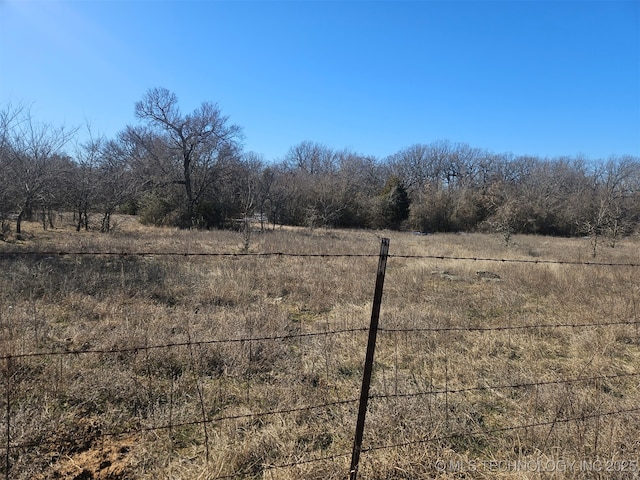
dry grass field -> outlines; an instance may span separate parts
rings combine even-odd
[[[222,231],[188,231],[142,227],[133,218],[121,217],[113,234],[74,231],[62,218],[59,229],[43,231],[38,224],[25,224],[23,238],[0,243],[0,392],[0,476],[16,480],[37,479],[346,479],[348,474],[381,236],[391,238],[373,377],[359,473],[361,479],[446,479],[639,478],[640,457],[640,238],[627,238],[613,248],[602,246],[594,260],[589,240],[516,236],[507,248],[500,237],[476,234],[417,236],[409,233],[290,229],[254,233],[247,253],[241,233]],[[281,251],[288,255],[254,255]],[[616,265],[585,265],[581,261]]]

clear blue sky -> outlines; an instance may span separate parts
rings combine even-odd
[[[583,155],[591,159],[627,154],[640,156],[640,1],[304,1],[0,0],[0,107],[10,102],[30,106],[36,120],[75,127],[90,121],[93,131],[111,137],[128,124],[135,124],[134,105],[150,87],[165,87],[177,94],[183,112],[190,112],[203,101],[214,101],[245,133],[245,149],[263,154],[266,160],[279,160],[294,144],[309,140],[382,158],[414,144],[443,140],[466,143],[498,153],[528,154],[546,157]]]

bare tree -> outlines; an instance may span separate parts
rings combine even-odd
[[[286,156],[283,167],[289,174],[290,193],[297,190],[301,207],[295,223],[306,225],[310,227],[320,226],[331,227],[342,225],[346,214],[355,195],[353,188],[353,182],[342,174],[342,165],[347,166],[346,158],[350,155],[349,152],[336,151],[320,144],[306,141],[291,148]]]
[[[378,196],[384,188],[386,179],[390,176],[387,169],[374,158],[362,155],[347,150],[338,152],[339,169],[334,176],[333,185],[333,190],[344,206],[339,212],[335,222],[338,227],[369,227],[373,225],[374,219],[378,212],[377,206]]]
[[[240,178],[240,182],[238,192],[238,197],[240,204],[242,216],[241,222],[242,222],[241,228],[244,242],[243,247],[246,252],[249,249],[252,231],[252,225],[255,209],[261,202],[261,177],[260,173],[263,167],[263,160],[261,156],[253,152],[250,152],[244,155],[242,167],[243,172],[239,174]],[[263,220],[261,219],[261,225]]]
[[[10,171],[8,175],[14,187],[13,204],[17,214],[16,219],[16,233],[21,234],[21,223],[24,218],[32,218],[37,207],[41,206],[45,211],[52,191],[60,181],[60,175],[65,172],[59,168],[66,163],[59,161],[64,148],[77,132],[77,128],[54,127],[49,124],[35,122],[28,110],[16,122],[6,141],[5,151],[8,159],[6,165]]]
[[[198,225],[197,208],[210,187],[216,180],[213,175],[215,171],[214,167],[228,157],[237,155],[240,148],[241,131],[238,126],[229,124],[228,117],[224,117],[216,104],[205,102],[190,114],[184,115],[180,112],[177,96],[165,88],[153,88],[146,93],[142,100],[135,104],[135,116],[146,122],[148,130],[128,130],[158,163],[165,164],[167,173],[174,176],[169,182],[183,186],[185,197],[185,217],[182,226],[189,227]]]
[[[13,144],[15,137],[15,131],[23,120],[24,122],[24,108],[21,106],[14,106],[10,104],[0,111],[0,171],[7,169],[14,158],[12,154]]]
[[[10,104],[0,111],[0,239],[3,239],[10,229],[10,217],[15,211],[15,201],[17,186],[15,183],[15,177],[9,167],[16,161],[13,142],[15,130],[22,119],[23,109],[21,106],[14,106]]]
[[[260,221],[260,230],[264,231],[266,223],[267,225],[270,219],[275,226],[275,219],[271,219],[274,201],[273,198],[273,189],[276,179],[277,172],[275,168],[271,166],[263,166],[260,172],[258,199],[258,205]]]
[[[98,153],[95,166],[96,172],[96,183],[95,200],[96,208],[102,215],[100,229],[101,233],[108,233],[113,229],[112,216],[118,208],[136,199],[140,190],[144,185],[130,168],[130,158],[126,146],[121,144],[118,140],[111,140],[103,143]]]
[[[68,202],[73,209],[76,228],[78,232],[82,229],[89,230],[89,213],[95,206],[99,185],[98,172],[98,168],[106,140],[103,136],[94,136],[89,125],[87,128],[89,137],[86,141],[76,145],[75,154],[76,167],[73,172],[68,192]]]
[[[437,183],[440,173],[440,167],[431,155],[431,149],[428,145],[420,144],[416,144],[400,151],[387,159],[393,175],[402,180],[406,187],[409,194],[414,202],[418,202],[422,200],[420,196],[429,182]]]
[[[640,181],[640,162],[632,157],[624,157],[620,158],[611,158],[606,162],[596,166],[593,176],[592,192],[589,213],[583,221],[585,232],[590,236],[592,244],[592,256],[596,256],[600,238],[604,235],[608,234],[611,240],[611,245],[615,246],[617,239],[625,229],[629,229],[634,217],[626,213],[632,211],[633,200],[637,198]]]

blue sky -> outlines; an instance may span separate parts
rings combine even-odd
[[[245,149],[262,154],[266,160],[280,160],[290,148],[305,139],[382,158],[409,146],[439,140],[467,143],[493,152],[546,157],[583,155],[591,159],[628,154],[640,157],[640,1],[334,1],[76,0],[0,0],[0,108],[10,102],[30,106],[35,120],[78,127],[90,123],[93,131],[111,137],[129,124],[136,124],[133,105],[151,87],[165,87],[177,94],[183,112],[190,112],[203,101],[215,101],[230,121],[243,127]]]

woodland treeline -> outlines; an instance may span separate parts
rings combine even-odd
[[[142,223],[190,228],[224,228],[235,227],[272,228],[278,225],[302,225],[312,227],[381,228],[406,229],[421,232],[482,231],[502,232],[507,242],[513,233],[573,236],[607,237],[614,245],[617,239],[638,230],[640,223],[640,158],[631,156],[613,157],[596,161],[579,157],[545,158],[493,153],[464,144],[440,141],[410,146],[388,157],[377,158],[308,141],[293,146],[282,160],[266,162],[259,153],[243,151],[241,127],[232,124],[215,103],[204,102],[192,113],[182,114],[176,95],[162,87],[149,90],[135,106],[136,124],[126,126],[113,138],[89,136],[89,140],[78,142],[79,131],[37,122],[24,107],[8,105],[0,110],[0,235],[5,239],[9,232],[21,233],[21,221],[38,219],[44,229],[55,227],[56,212],[73,212],[77,230],[98,229],[107,233],[113,228],[112,215],[117,212],[136,214]]]

